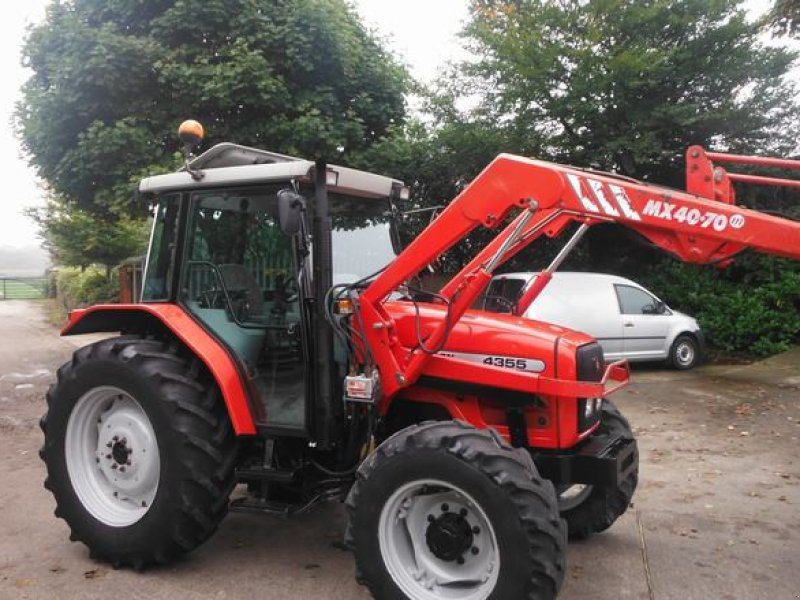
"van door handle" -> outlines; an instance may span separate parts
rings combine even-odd
[[[628,323],[624,323],[624,327],[634,327],[634,323],[630,322],[626,322]]]

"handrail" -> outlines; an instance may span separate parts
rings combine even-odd
[[[740,173],[730,173],[724,168],[716,165],[712,161],[769,168],[800,170],[800,160],[748,155],[740,155],[708,151],[700,146],[691,146],[686,153],[686,187],[690,193],[729,204],[735,204],[735,192],[731,182],[737,182],[763,186],[800,188],[800,180]]]
[[[759,166],[780,168],[785,169],[795,169],[800,170],[800,160],[786,159],[782,158],[732,154],[706,151],[706,156],[711,159],[721,162]]]

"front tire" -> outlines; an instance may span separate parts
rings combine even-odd
[[[561,515],[567,522],[570,540],[582,540],[607,529],[627,510],[638,483],[638,466],[616,487],[576,485],[557,490]],[[632,441],[634,437],[629,423],[616,406],[609,399],[603,399],[600,421],[596,434],[618,436]]]
[[[47,466],[45,486],[56,497],[56,516],[65,519],[71,530],[70,539],[88,545],[92,556],[118,566],[131,565],[138,569],[152,563],[164,563],[198,546],[214,532],[227,511],[227,499],[233,487],[237,442],[216,384],[200,362],[179,345],[133,336],[105,340],[80,349],[58,372],[58,382],[47,392],[48,412],[40,422],[46,438],[40,454]]]
[[[692,336],[687,334],[681,334],[675,340],[671,346],[669,360],[670,364],[677,370],[687,370],[693,368],[698,362],[700,357],[699,353],[700,349],[696,339]]]
[[[492,430],[478,430],[464,423],[449,421],[410,426],[389,438],[363,462],[347,500],[348,517],[347,540],[355,552],[357,578],[378,600],[391,599],[437,600],[452,598],[479,600],[488,598],[551,599],[556,597],[564,576],[566,536],[563,521],[559,518],[553,485],[539,476],[527,451],[512,448]]]

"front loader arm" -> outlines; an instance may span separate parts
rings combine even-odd
[[[384,394],[388,397],[417,380],[431,355],[424,347],[405,348],[399,342],[392,320],[381,304],[387,296],[479,226],[495,229],[514,208],[524,208],[523,212],[443,287],[441,294],[449,303],[449,316],[430,332],[424,344],[428,349],[437,347],[446,337],[448,331],[487,286],[495,269],[542,234],[556,235],[574,220],[588,225],[604,222],[619,223],[633,229],[655,244],[686,262],[704,264],[725,262],[745,248],[800,260],[800,223],[752,210],[667,188],[645,184],[631,179],[504,154],[497,157],[361,294],[359,301],[367,342],[382,376]]]

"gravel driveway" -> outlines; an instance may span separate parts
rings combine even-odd
[[[634,369],[633,384],[614,397],[632,423],[640,442],[641,476],[633,508],[606,533],[569,547],[569,569],[561,597],[565,600],[670,599],[800,599],[800,351],[746,367],[706,366],[687,373],[652,367]],[[53,516],[54,501],[42,487],[44,467],[37,454],[42,438],[37,422],[44,409],[44,393],[59,366],[83,340],[61,339],[43,317],[43,306],[34,302],[0,301],[0,579],[0,598],[159,598],[360,599],[369,595],[354,582],[352,556],[340,546],[344,522],[341,505],[331,504],[290,521],[258,515],[231,514],[210,541],[177,564],[139,574],[129,570],[115,570],[91,560],[85,547],[69,542],[67,526]]]

